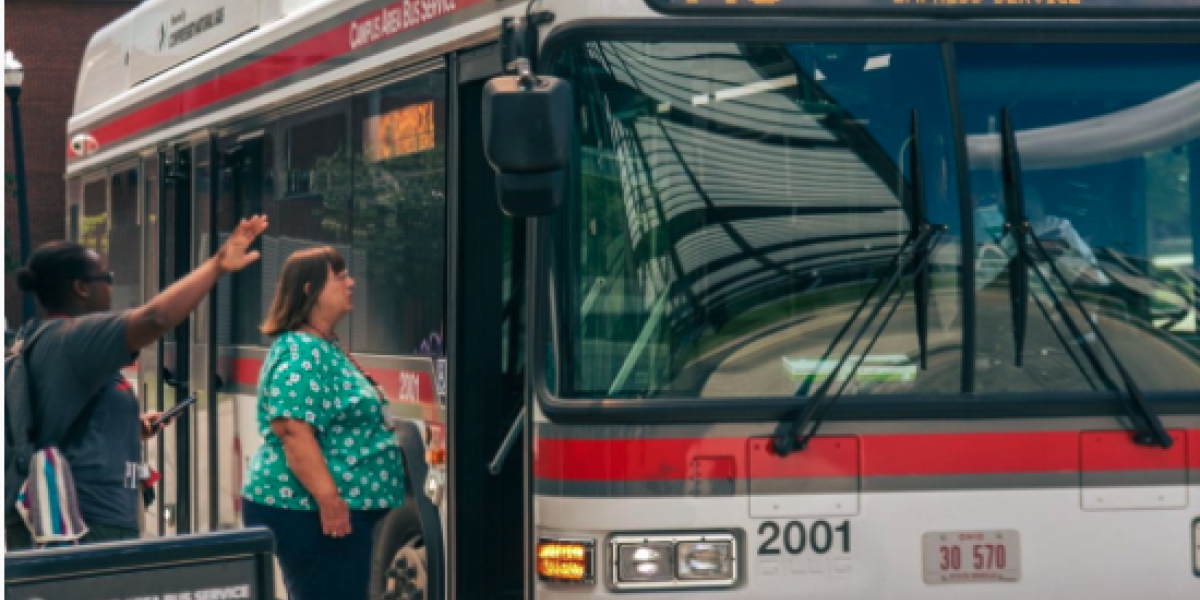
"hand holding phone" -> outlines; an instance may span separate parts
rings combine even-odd
[[[152,427],[155,433],[160,430],[162,426],[168,423],[189,408],[197,401],[197,397],[193,395],[179,402],[173,407],[164,412],[152,423]]]

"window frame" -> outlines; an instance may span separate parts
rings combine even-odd
[[[440,70],[446,73],[447,86],[446,111],[447,219],[449,214],[451,165],[454,159],[455,146],[450,123],[453,118],[452,93],[455,85],[450,68],[452,53],[445,53],[419,60],[362,80],[282,106],[278,106],[246,116],[213,129],[218,152],[243,136],[265,138],[273,159],[269,165],[263,165],[264,173],[275,180],[275,188],[272,193],[263,193],[263,212],[270,216],[269,209],[275,204],[303,196],[286,196],[281,177],[285,171],[287,129],[301,123],[333,114],[342,114],[346,125],[346,142],[352,162],[354,151],[354,102],[356,98],[384,89],[394,84]],[[237,343],[227,346],[240,353],[265,351],[271,345],[269,340],[259,344]],[[355,345],[348,320],[338,329],[349,348]],[[353,203],[354,172],[351,168],[347,183],[351,189],[349,212],[351,226],[354,217]],[[366,353],[355,355],[369,357],[410,357],[419,355]],[[353,252],[353,227],[350,227],[347,243]],[[345,256],[349,263],[353,273],[353,256]],[[221,190],[214,190],[214,201]],[[444,285],[444,296],[449,289]],[[446,244],[451,243],[447,235]]]
[[[350,204],[351,224],[349,232],[351,255],[346,257],[352,273],[360,281],[369,281],[369,275],[356,266],[356,254],[360,248],[354,246],[358,228],[355,216],[361,201],[356,194],[359,187],[357,161],[363,154],[361,125],[366,115],[357,110],[359,100],[367,101],[372,94],[382,93],[392,87],[412,82],[424,77],[441,74],[445,87],[441,98],[442,128],[435,136],[442,140],[441,160],[444,173],[442,192],[442,224],[440,234],[443,250],[440,268],[441,272],[440,305],[442,329],[438,332],[442,340],[441,353],[419,354],[412,351],[381,352],[377,350],[359,350],[360,342],[352,336],[348,347],[358,355],[428,359],[446,359],[446,327],[449,316],[448,299],[449,289],[451,240],[449,234],[449,224],[451,208],[451,166],[457,147],[450,124],[453,117],[452,94],[453,74],[445,57],[435,59],[422,62],[355,87],[349,98],[349,141],[351,168],[350,172],[351,200]],[[356,327],[355,319],[371,319],[372,315],[357,311],[349,316],[348,326],[352,332]]]
[[[144,248],[146,235],[145,230],[145,200],[143,196],[145,183],[145,171],[142,159],[137,157],[113,163],[105,169],[108,186],[107,197],[108,233],[110,237],[109,246],[109,256],[111,260],[112,244],[112,233],[114,222],[114,196],[112,186],[113,177],[129,171],[137,172],[133,192],[134,211],[135,213],[133,226],[136,230],[138,238],[136,245],[138,252],[138,268],[136,272],[138,289],[135,298],[135,306],[143,304],[146,293]],[[120,272],[117,280],[121,279]]]
[[[77,238],[73,240],[91,250],[95,249],[83,243],[84,229],[84,221],[87,217],[87,191],[89,186],[98,183],[102,184],[104,192],[104,210],[105,226],[104,235],[106,239],[109,234],[111,227],[111,194],[109,176],[110,167],[121,163],[107,164],[85,174],[80,177],[79,214],[79,220],[77,224]],[[107,262],[109,258],[107,250],[102,257]]]

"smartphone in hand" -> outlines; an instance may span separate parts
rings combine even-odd
[[[155,432],[159,431],[163,426],[195,404],[197,397],[193,395],[179,402],[173,407],[162,413],[152,424],[152,426]]]

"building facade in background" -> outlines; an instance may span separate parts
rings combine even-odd
[[[65,238],[65,187],[66,125],[72,109],[76,81],[85,47],[94,32],[137,5],[138,1],[120,0],[5,0],[5,48],[13,51],[24,66],[26,74],[19,103],[23,129],[31,236],[33,248],[47,241]],[[20,249],[17,240],[17,215],[14,185],[7,185],[5,196],[5,319],[12,325],[22,320],[20,294],[14,282]],[[12,140],[9,122],[11,109],[6,98],[4,112],[5,175],[15,175]]]

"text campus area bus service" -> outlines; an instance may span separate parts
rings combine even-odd
[[[408,497],[379,528],[372,587],[376,598],[616,598],[911,599],[1200,599],[1200,0],[536,0],[149,0],[94,36],[83,63],[68,147],[68,231],[113,265],[117,307],[138,305],[209,255],[243,215],[265,212],[272,222],[256,266],[222,282],[194,319],[137,362],[135,380],[148,408],[161,409],[195,394],[198,407],[145,450],[163,476],[145,521],[146,536],[241,527],[239,489],[256,444],[255,385],[270,340],[257,332],[284,258],[297,248],[331,244],[347,256],[357,282],[356,309],[339,334],[390,394]]]

